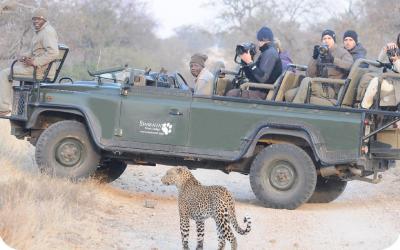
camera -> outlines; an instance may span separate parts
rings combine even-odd
[[[400,49],[398,48],[394,48],[392,49],[388,49],[386,53],[389,58],[393,57],[397,55],[398,57],[400,54]]]
[[[243,43],[236,46],[236,50],[234,51],[236,52],[234,61],[237,63],[241,63],[237,61],[237,58],[241,55],[245,53],[249,52],[252,58],[253,58],[256,53],[256,46],[255,44],[250,42],[245,42],[247,43]]]
[[[329,49],[328,45],[324,44],[320,46],[319,45],[319,49],[318,47],[320,57],[325,57],[328,53]]]
[[[254,56],[256,53],[256,48],[255,44],[254,44],[250,42],[246,42],[248,43],[243,43],[236,46],[236,55],[240,55],[239,56],[245,53],[249,52],[251,56]]]

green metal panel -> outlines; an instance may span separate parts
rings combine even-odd
[[[247,137],[261,124],[275,123],[276,124],[305,124],[317,134],[321,135],[322,138],[328,151],[342,150],[358,152],[360,131],[361,127],[361,113],[351,113],[326,110],[319,110],[289,107],[264,104],[256,104],[214,100],[202,98],[194,98],[192,103],[189,139],[189,146],[199,148],[212,148],[218,150],[238,150],[246,137]]]
[[[77,84],[71,85],[57,85],[55,84],[41,89],[42,103],[62,105],[62,106],[75,107],[85,112],[94,122],[95,127],[99,129],[99,136],[104,139],[111,139],[114,135],[115,128],[118,127],[119,113],[121,101],[120,90],[119,86],[109,86],[87,85],[81,86]]]
[[[133,87],[127,96],[123,98],[121,109],[120,130],[121,128],[121,139],[137,142],[185,146],[187,142],[188,125],[190,114],[191,93],[176,89],[172,89],[149,87]]]

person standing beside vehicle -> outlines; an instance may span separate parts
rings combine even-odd
[[[208,58],[208,56],[204,54],[199,53],[195,53],[195,54],[191,56],[190,63],[189,62],[190,70],[191,74],[195,77],[193,91],[195,95],[202,95],[211,96],[213,93],[213,85],[214,75],[205,67],[205,63]]]
[[[264,25],[257,33],[257,38],[260,52],[262,53],[260,55],[254,63],[252,56],[249,51],[246,52],[240,55],[241,60],[243,65],[243,70],[246,76],[250,82],[258,83],[262,83],[273,84],[278,78],[282,72],[282,63],[277,50],[274,45],[274,36],[272,30]],[[231,96],[242,97],[253,99],[265,99],[266,95],[266,90],[253,89],[251,87],[250,90],[242,91],[240,89],[236,89],[230,90],[227,94],[227,96]]]
[[[321,105],[333,105],[332,100],[336,98],[340,87],[336,85],[327,83],[321,83],[311,84],[311,77],[318,77],[336,79],[342,79],[346,78],[353,63],[353,59],[350,53],[344,48],[337,46],[336,41],[336,35],[334,31],[328,29],[323,31],[321,37],[322,45],[318,45],[314,46],[312,58],[308,65],[307,73],[307,77],[303,79],[299,87],[288,91],[284,94],[287,101],[293,100],[294,103],[306,103],[309,86],[311,87],[311,96],[310,103]]]
[[[54,28],[48,22],[47,10],[43,8],[37,8],[32,15],[32,22],[34,29],[34,36],[32,40],[31,47],[29,55],[18,58],[18,62],[14,66],[14,76],[21,77],[33,78],[34,67],[36,69],[36,76],[39,80],[43,75],[49,63],[58,58],[59,53],[58,46],[58,36]],[[12,69],[8,68],[0,71],[0,115],[6,115],[10,113],[11,109],[12,81],[8,79]]]

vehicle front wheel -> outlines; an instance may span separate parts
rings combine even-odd
[[[84,124],[76,121],[67,120],[57,122],[48,127],[40,136],[37,142],[35,155],[38,166],[41,171],[53,176],[62,177],[73,179],[87,178],[96,171],[98,165],[100,160],[100,155],[95,148]]]
[[[124,172],[128,164],[124,162],[116,159],[109,159],[102,162],[102,163],[97,169],[93,175],[93,178],[99,180],[100,182],[104,182],[109,183],[114,181],[120,177]]]
[[[347,185],[347,181],[343,181],[334,179],[328,179],[321,176],[318,176],[315,190],[313,194],[307,202],[310,203],[328,203],[338,198],[344,191]]]
[[[298,207],[309,199],[313,193],[316,185],[317,177],[316,170],[313,162],[309,155],[302,149],[292,144],[274,144],[263,149],[255,158],[250,169],[250,181],[251,187],[256,197],[264,203],[267,207],[283,209],[294,209]]]

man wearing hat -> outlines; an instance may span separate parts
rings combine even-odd
[[[214,75],[205,67],[205,63],[208,58],[208,56],[204,54],[198,53],[195,54],[191,56],[190,65],[189,63],[191,74],[195,77],[194,90],[194,94],[197,95],[202,95],[211,96],[213,91],[213,85]]]
[[[320,84],[318,83],[310,85],[310,77],[319,77],[335,79],[345,79],[347,76],[353,63],[353,59],[350,53],[344,48],[337,46],[336,41],[336,36],[334,31],[327,29],[322,32],[321,38],[322,44],[328,47],[328,52],[325,54],[320,54],[320,46],[318,45],[314,46],[312,58],[308,65],[307,74],[308,77],[304,78],[301,83],[299,88],[289,90],[285,94],[285,99],[289,102],[292,98],[294,103],[304,103],[306,102],[309,85],[311,88],[311,94],[310,103],[321,105],[333,105],[336,101],[340,86],[334,84],[324,83]]]
[[[343,39],[344,48],[352,55],[354,63],[357,59],[364,58],[366,58],[367,51],[366,50],[362,45],[362,44],[358,42],[358,35],[355,31],[351,30],[347,30],[344,34]]]
[[[282,63],[279,54],[274,45],[274,36],[272,30],[264,25],[257,33],[257,37],[259,49],[261,54],[254,63],[250,52],[247,52],[240,55],[240,57],[244,65],[243,69],[246,76],[250,82],[260,83],[264,83],[273,84],[282,73]],[[266,95],[266,90],[255,89],[251,89],[247,91],[241,91],[237,89],[233,89],[226,94],[229,96],[240,96],[252,99],[265,99]]]
[[[36,67],[36,76],[39,80],[43,75],[49,63],[57,58],[59,53],[58,46],[58,37],[56,32],[52,26],[48,22],[47,11],[43,8],[37,8],[32,15],[32,22],[34,30],[34,36],[32,40],[30,52],[28,55],[18,58],[19,61],[14,65],[14,76],[21,77],[33,78],[34,67]],[[12,83],[9,79],[10,72],[10,68],[0,71],[0,115],[6,115],[10,113],[11,107]],[[54,68],[49,74],[49,76],[54,75]]]

